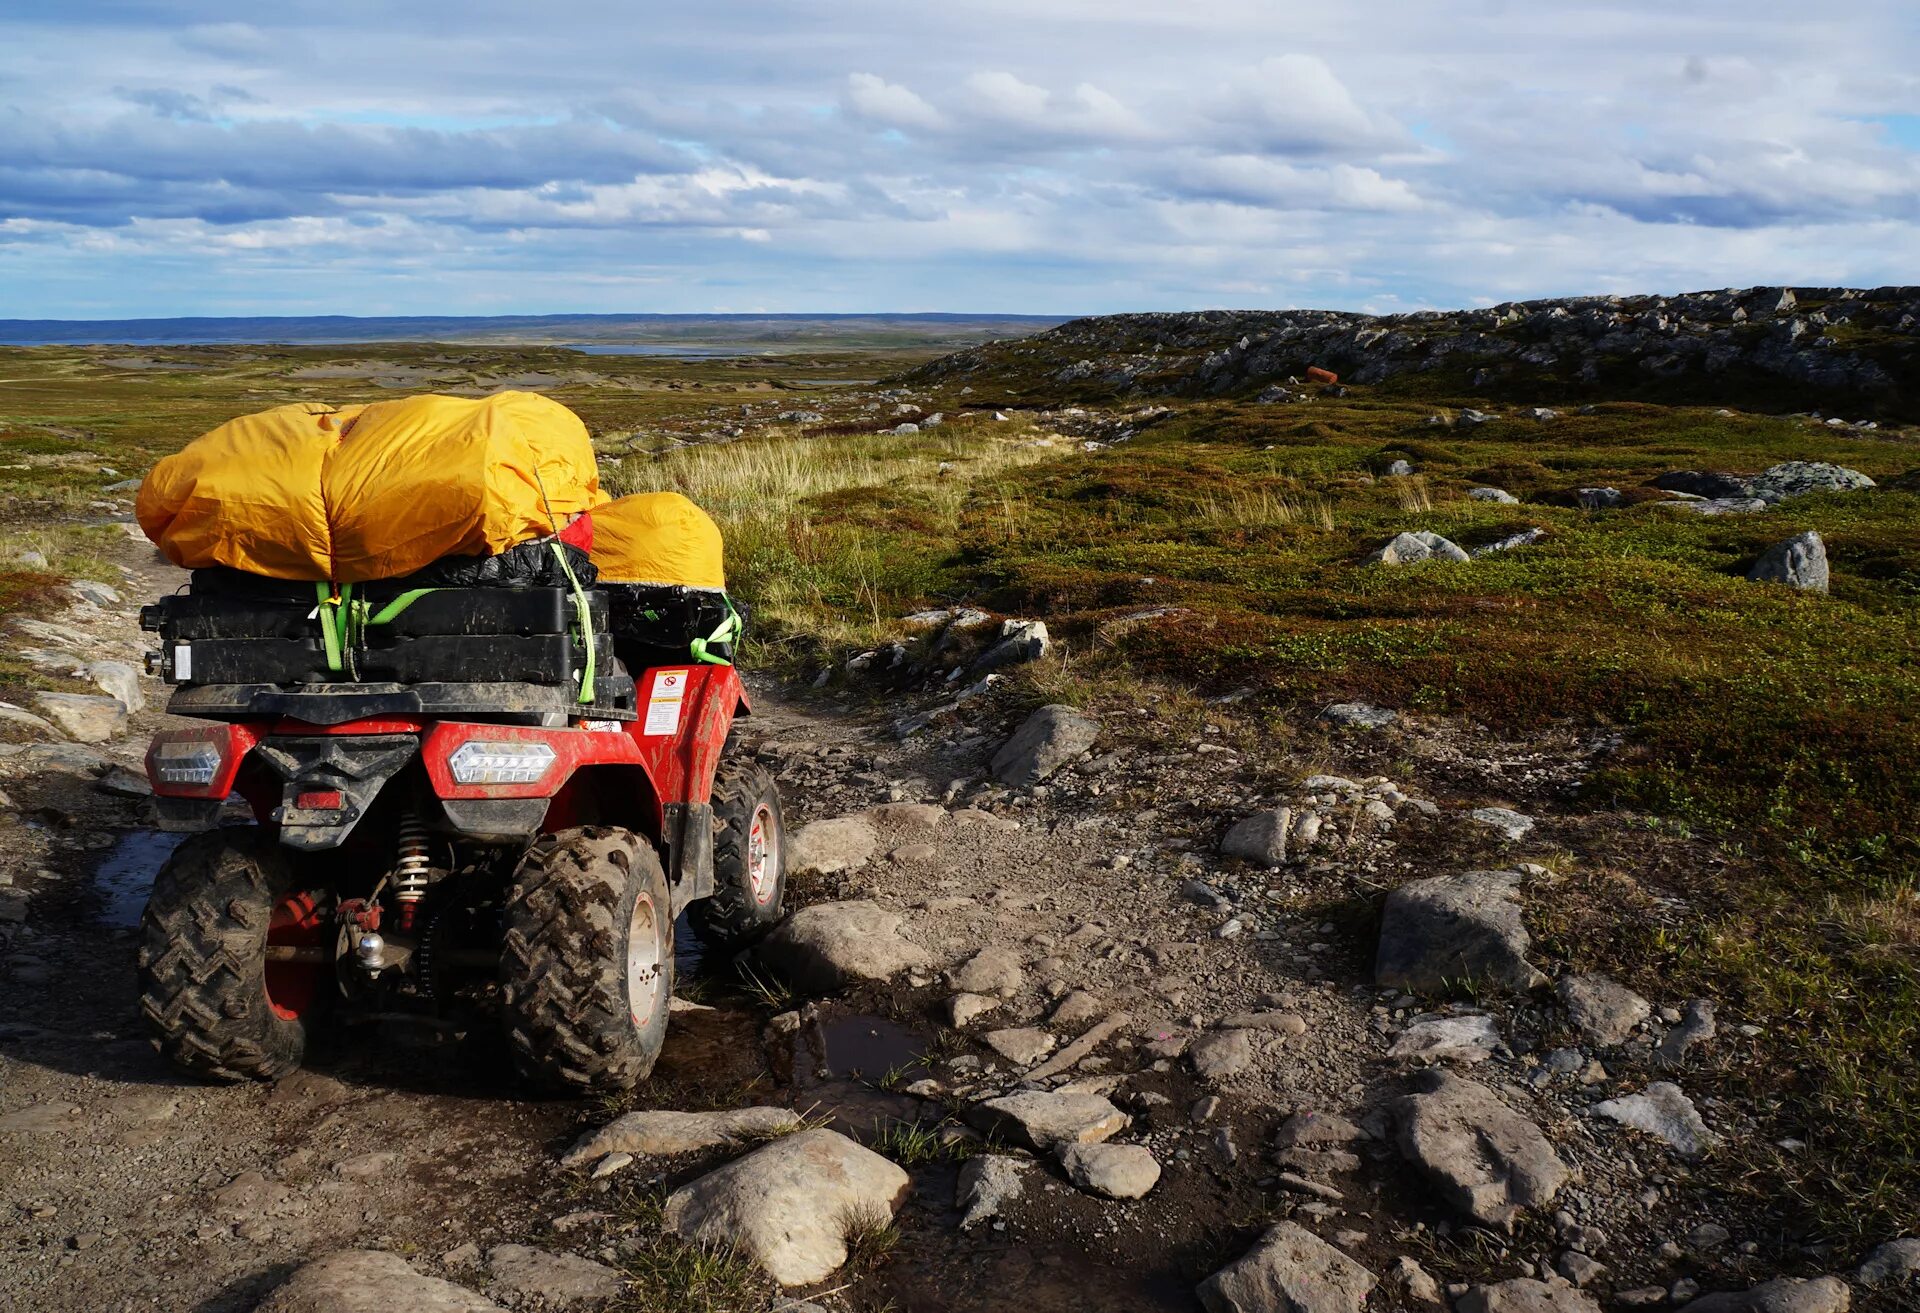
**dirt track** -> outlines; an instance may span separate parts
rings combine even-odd
[[[894,1255],[825,1301],[838,1309],[1191,1309],[1193,1282],[1239,1253],[1264,1219],[1307,1219],[1376,1273],[1415,1253],[1445,1279],[1549,1261],[1556,1244],[1543,1225],[1511,1246],[1439,1248],[1444,1216],[1383,1144],[1333,1198],[1276,1192],[1267,1147],[1274,1127],[1294,1110],[1336,1110],[1367,1124],[1405,1072],[1385,1051],[1410,1009],[1367,986],[1371,926],[1327,911],[1439,859],[1470,861],[1492,841],[1448,820],[1354,833],[1332,857],[1283,877],[1250,876],[1211,858],[1221,820],[1270,797],[1271,768],[1222,743],[1162,744],[1111,726],[1103,754],[1033,795],[988,786],[983,763],[1005,731],[985,705],[908,742],[821,702],[801,708],[764,687],[743,741],[782,777],[792,826],[903,800],[944,804],[937,825],[891,813],[878,818],[879,855],[851,873],[796,881],[795,901],[872,897],[904,917],[906,935],[948,964],[989,943],[1012,948],[1025,964],[1023,984],[974,1030],[1041,1024],[1071,991],[1086,991],[1089,1018],[1128,1013],[1113,1042],[1074,1073],[1134,1114],[1127,1140],[1150,1147],[1165,1172],[1152,1195],[1131,1204],[1094,1198],[1049,1175],[993,1229],[956,1232],[951,1161],[918,1165]],[[389,1021],[333,1034],[302,1074],[276,1087],[203,1085],[175,1074],[148,1046],[134,1002],[132,930],[141,880],[164,851],[136,800],[105,795],[85,773],[15,773],[4,781],[20,813],[2,858],[32,900],[8,951],[0,1000],[0,1163],[11,1188],[0,1226],[0,1305],[37,1310],[246,1309],[302,1260],[341,1247],[394,1249],[434,1274],[485,1287],[477,1255],[509,1241],[618,1260],[623,1221],[594,1214],[600,1187],[556,1168],[556,1156],[603,1108],[531,1098],[508,1079],[505,1053],[484,1027],[458,1037]],[[1010,1087],[1017,1074],[974,1040],[940,1025],[950,990],[932,973],[812,1006],[792,1041],[763,1031],[773,1008],[744,996],[725,967],[686,957],[681,994],[708,1000],[676,1012],[665,1059],[639,1103],[683,1107],[777,1101],[816,1111],[858,1135]],[[1620,1286],[1672,1279],[1653,1248],[1711,1214],[1661,1154],[1573,1121],[1566,1100],[1522,1090],[1532,1038],[1479,1072],[1525,1103],[1584,1179],[1569,1201],[1581,1222],[1610,1230]],[[1515,752],[1430,736],[1420,754],[1475,796],[1539,809],[1546,835],[1511,858],[1582,832],[1590,818],[1545,816],[1580,759],[1554,744]],[[1302,1034],[1257,1034],[1246,1070],[1206,1083],[1178,1055],[1223,1016],[1265,1009],[1297,1014]],[[129,546],[126,606],[85,620],[90,647],[139,646],[132,611],[178,578]],[[1225,889],[1257,930],[1221,938],[1222,906],[1193,894],[1196,876]],[[878,1087],[891,1068],[937,1080],[944,1105]],[[147,712],[113,751],[128,767],[160,717]],[[671,1186],[704,1164],[676,1161],[646,1168]],[[1538,1037],[1549,1023],[1517,1012],[1508,1023]],[[1419,1307],[1384,1285],[1374,1305]],[[1736,1270],[1764,1272],[1764,1255],[1730,1258]]]

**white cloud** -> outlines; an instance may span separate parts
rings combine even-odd
[[[908,129],[937,129],[944,123],[940,113],[913,91],[869,73],[853,73],[847,77],[846,106],[860,118],[887,126]]]

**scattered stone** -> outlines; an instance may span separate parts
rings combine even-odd
[[[997,1154],[983,1154],[970,1157],[961,1166],[958,1177],[955,1204],[964,1211],[959,1224],[961,1230],[967,1230],[1001,1215],[1002,1210],[1022,1196],[1032,1165],[1024,1160]]]
[[[1065,1029],[1070,1029],[1085,1026],[1100,1017],[1106,1006],[1099,997],[1085,990],[1074,990],[1063,997],[1049,1018],[1050,1025]]]
[[[138,672],[130,665],[121,661],[101,660],[87,663],[82,669],[85,676],[104,692],[119,701],[129,713],[137,713],[145,709],[146,701]]]
[[[575,1168],[619,1152],[645,1157],[660,1157],[695,1152],[716,1147],[731,1147],[791,1131],[803,1125],[798,1115],[786,1108],[759,1106],[703,1112],[644,1110],[627,1114],[578,1140],[561,1158],[561,1166]]]
[[[1296,1223],[1283,1222],[1269,1229],[1245,1255],[1201,1282],[1196,1292],[1207,1313],[1363,1313],[1369,1293],[1377,1281],[1371,1272]]]
[[[1782,1277],[1771,1280],[1743,1292],[1723,1292],[1702,1296],[1687,1306],[1692,1313],[1847,1313],[1851,1306],[1851,1293],[1845,1282],[1833,1275],[1808,1279]]]
[[[1409,1256],[1402,1255],[1396,1259],[1388,1274],[1390,1281],[1404,1291],[1410,1298],[1423,1303],[1443,1303],[1443,1296],[1438,1283],[1416,1260]]]
[[[878,847],[879,838],[872,823],[864,816],[847,816],[813,822],[799,828],[788,839],[787,868],[791,874],[808,873],[835,874],[860,868],[870,861]]]
[[[1622,495],[1618,489],[1610,487],[1587,487],[1576,489],[1574,493],[1576,504],[1584,509],[1608,509],[1620,507],[1623,500]]]
[[[68,591],[79,601],[101,608],[118,605],[123,600],[120,593],[109,585],[97,581],[82,579],[75,579],[68,584]]]
[[[1819,533],[1809,530],[1781,542],[1768,549],[1746,573],[1750,581],[1781,583],[1800,590],[1824,594],[1829,591],[1830,575],[1828,558],[1823,539]]]
[[[1475,487],[1469,489],[1467,495],[1473,500],[1505,505],[1518,504],[1520,499],[1505,490],[1493,487]]]
[[[1333,703],[1320,712],[1321,719],[1333,724],[1349,728],[1378,729],[1390,726],[1399,719],[1399,712],[1363,702]]]
[[[1908,1237],[1885,1242],[1874,1249],[1861,1266],[1856,1275],[1860,1284],[1873,1288],[1911,1284],[1920,1285],[1920,1237]]]
[[[881,804],[871,808],[864,814],[875,822],[903,829],[931,829],[940,827],[948,820],[949,814],[945,808],[937,804],[901,801]]]
[[[997,995],[1005,998],[1017,994],[1025,985],[1025,975],[1021,957],[1015,952],[1004,947],[991,946],[981,949],[965,961],[946,972],[947,982],[951,988],[964,993]]]
[[[961,991],[948,1000],[948,1012],[950,1024],[957,1029],[966,1027],[972,1021],[999,1006],[999,1000],[989,996]]]
[[[43,1103],[28,1106],[0,1116],[0,1134],[23,1134],[74,1131],[81,1126],[79,1106],[63,1103]]]
[[[127,708],[115,697],[42,691],[35,696],[35,703],[51,721],[72,739],[84,743],[105,742],[124,733],[127,725]]]
[[[1651,480],[1649,486],[1664,490],[1712,500],[1745,500],[1754,498],[1753,480],[1747,477],[1724,472],[1684,470],[1664,473]]]
[[[493,1247],[487,1254],[487,1268],[496,1286],[519,1298],[549,1308],[569,1308],[581,1305],[596,1305],[620,1295],[625,1280],[616,1269],[575,1255],[514,1244]]]
[[[1525,957],[1531,941],[1522,921],[1517,872],[1476,871],[1413,881],[1387,894],[1375,967],[1375,983],[1416,992],[1444,992],[1468,981],[1488,982],[1517,990],[1529,989],[1541,978]]]
[[[1197,1074],[1204,1079],[1216,1081],[1225,1079],[1243,1072],[1251,1065],[1254,1054],[1249,1032],[1240,1028],[1212,1033],[1195,1042],[1188,1051],[1188,1056]]]
[[[1275,1136],[1276,1147],[1283,1149],[1354,1143],[1369,1138],[1366,1132],[1350,1121],[1336,1114],[1310,1111],[1296,1113],[1281,1125]]]
[[[1657,1057],[1664,1066],[1680,1066],[1687,1052],[1696,1045],[1712,1038],[1717,1030],[1714,1005],[1708,999],[1694,999],[1688,1003],[1681,1021],[1663,1038],[1657,1049]]]
[[[1403,459],[1395,459],[1390,463],[1385,472],[1387,477],[1404,477],[1412,475],[1414,471],[1413,466],[1407,461]]]
[[[1473,548],[1470,555],[1475,559],[1532,545],[1546,538],[1546,530],[1538,527],[1534,527],[1480,546]]]
[[[365,1180],[383,1175],[398,1159],[399,1155],[394,1151],[373,1150],[346,1158],[334,1165],[334,1171],[343,1178]]]
[[[1250,1012],[1229,1015],[1218,1023],[1220,1029],[1236,1029],[1266,1031],[1295,1037],[1305,1034],[1308,1028],[1306,1021],[1296,1013],[1284,1012]]]
[[[152,796],[151,784],[144,775],[113,763],[96,782],[95,786],[100,792],[114,796],[130,798],[141,798]]]
[[[1456,1313],[1601,1313],[1601,1307],[1593,1298],[1571,1285],[1557,1280],[1543,1281],[1521,1278],[1488,1285],[1474,1286],[1455,1303]]]
[[[1420,1077],[1414,1092],[1398,1099],[1392,1108],[1399,1126],[1398,1143],[1403,1155],[1426,1175],[1449,1206],[1483,1224],[1510,1230],[1522,1210],[1547,1206],[1570,1177],[1567,1169],[1534,1122],[1510,1109],[1484,1087],[1436,1068]]]
[[[1466,552],[1446,538],[1428,531],[1411,531],[1400,534],[1368,558],[1370,563],[1392,566],[1408,565],[1430,560],[1465,562],[1470,559]]]
[[[1606,1046],[1621,1045],[1651,1014],[1651,1003],[1608,976],[1591,974],[1564,977],[1558,984],[1557,992],[1573,1023],[1590,1043]]]
[[[691,1243],[734,1246],[752,1258],[784,1287],[823,1281],[847,1260],[847,1227],[864,1221],[889,1219],[910,1188],[910,1177],[895,1164],[834,1131],[816,1127],[773,1142],[674,1191],[662,1212],[665,1230]]]
[[[990,769],[997,780],[1011,787],[1026,787],[1049,778],[1062,767],[1091,748],[1101,730],[1098,722],[1065,705],[1053,704],[1041,708],[1028,717],[991,760]]]
[[[1472,820],[1496,831],[1509,842],[1515,842],[1525,837],[1536,825],[1532,817],[1504,807],[1481,807],[1473,810],[1470,814]]]
[[[500,1306],[474,1292],[444,1280],[418,1274],[398,1255],[379,1251],[349,1250],[332,1253],[302,1265],[259,1306],[258,1313],[396,1313],[506,1313]]]
[[[1663,1140],[1684,1157],[1698,1157],[1718,1139],[1708,1128],[1692,1102],[1677,1085],[1667,1082],[1653,1082],[1642,1093],[1603,1101],[1593,1106],[1594,1113]]]
[[[1274,1155],[1274,1161],[1279,1166],[1292,1169],[1308,1176],[1321,1176],[1342,1174],[1357,1171],[1361,1163],[1358,1156],[1345,1150],[1292,1148],[1282,1150]]]
[[[1561,1254],[1555,1264],[1555,1271],[1578,1288],[1588,1286],[1606,1271],[1606,1267],[1588,1255],[1576,1250],[1568,1250]]]
[[[1036,1028],[1011,1028],[987,1032],[983,1037],[985,1043],[1008,1061],[1021,1068],[1032,1066],[1053,1050],[1057,1041],[1049,1032]]]
[[[1228,830],[1221,844],[1221,854],[1268,868],[1283,866],[1287,857],[1287,838],[1292,819],[1291,808],[1281,808],[1259,812],[1240,821]]]
[[[1436,1062],[1449,1059],[1467,1064],[1485,1061],[1503,1046],[1503,1040],[1492,1016],[1470,1014],[1457,1016],[1435,1016],[1416,1018],[1397,1038],[1389,1050],[1389,1057]]]
[[[1052,1151],[1073,1143],[1087,1144],[1103,1142],[1125,1128],[1129,1119],[1105,1097],[1096,1094],[1030,1090],[989,1100],[968,1108],[965,1119],[987,1134],[1008,1133],[1020,1142],[1042,1151]]]
[[[609,1177],[630,1166],[635,1160],[635,1155],[621,1151],[609,1154],[595,1165],[590,1173],[590,1179],[603,1179]]]
[[[992,670],[1011,665],[1040,660],[1052,647],[1047,625],[1039,620],[1009,619],[1003,622],[1000,639],[975,662],[976,669]]]
[[[1770,504],[1819,491],[1856,491],[1875,487],[1875,481],[1856,471],[1826,462],[1789,461],[1771,466],[1752,480],[1752,495]]]
[[[904,971],[925,968],[931,964],[925,950],[899,936],[900,918],[869,899],[840,902],[816,904],[798,910],[774,929],[759,946],[758,953],[788,983],[807,992],[830,993],[859,981],[884,981]]]
[[[1070,1180],[1081,1189],[1113,1199],[1130,1200],[1145,1196],[1158,1181],[1162,1170],[1149,1150],[1138,1146],[1097,1143],[1068,1145],[1060,1151],[1060,1161]]]

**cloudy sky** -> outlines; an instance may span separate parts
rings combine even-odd
[[[1386,0],[1341,4],[1264,0],[758,0],[666,5],[635,0],[248,0],[15,0],[0,8],[0,318],[211,314],[941,310],[1057,313],[1222,306],[1453,307],[1527,296],[1735,285],[1920,282],[1920,3],[1915,0]]]

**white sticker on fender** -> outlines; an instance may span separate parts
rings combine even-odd
[[[673,735],[678,731],[689,673],[685,670],[666,670],[654,672],[642,734],[649,736]]]
[[[173,677],[176,683],[188,683],[192,677],[192,652],[190,644],[180,643],[175,645],[173,661]]]

